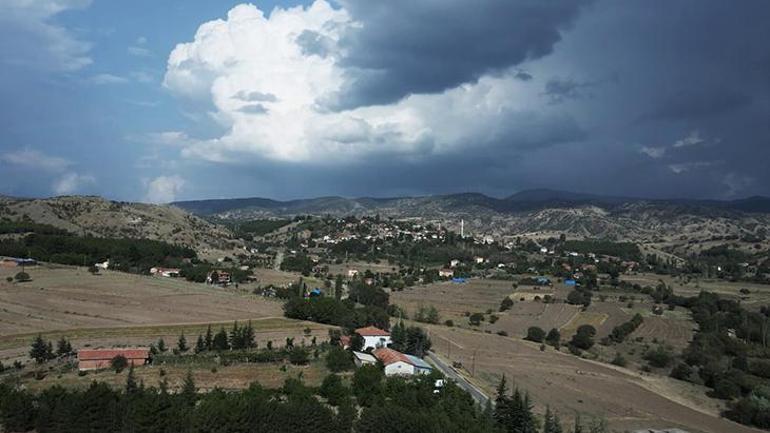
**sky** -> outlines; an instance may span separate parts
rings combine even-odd
[[[282,199],[324,196],[391,196],[480,192],[501,198],[532,187],[637,197],[731,199],[770,193],[770,2],[707,0],[477,0],[411,0],[221,1],[190,0],[3,0],[0,4],[0,194],[30,197],[88,194],[119,200],[163,203],[177,200],[258,196]]]

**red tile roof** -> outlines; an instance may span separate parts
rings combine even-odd
[[[149,356],[149,349],[145,348],[139,348],[123,349],[117,348],[119,349],[82,349],[78,351],[78,359],[82,361],[89,360],[110,360],[119,355],[121,355],[128,359],[147,359]]]
[[[355,331],[358,334],[362,336],[390,336],[390,333],[388,332],[373,326],[367,326],[369,327],[360,328]]]
[[[411,365],[412,363],[410,359],[406,355],[402,353],[389,348],[380,348],[373,351],[372,353],[377,359],[382,361],[385,366],[401,361]]]

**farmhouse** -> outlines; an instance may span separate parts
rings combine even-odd
[[[377,363],[377,359],[369,353],[353,351],[355,365],[360,368],[364,365],[373,365]]]
[[[207,285],[208,284],[226,286],[231,283],[231,277],[230,273],[219,270],[219,271],[215,270],[208,273],[206,280]]]
[[[172,277],[174,278],[179,277],[181,270],[177,268],[172,268],[154,267],[150,269],[150,274],[154,276],[168,277]]]
[[[415,356],[406,354],[387,348],[382,348],[374,350],[373,355],[385,365],[385,376],[401,375],[408,376],[419,374],[429,374],[433,368],[421,359]]]
[[[369,327],[359,328],[354,332],[364,338],[364,343],[362,349],[365,350],[387,347],[391,344],[391,337],[388,332],[372,326],[367,326]]]
[[[38,262],[34,259],[22,258],[4,258],[0,263],[1,267],[7,267],[28,266],[36,266]]]
[[[117,348],[115,349],[82,349],[78,351],[78,368],[80,371],[91,370],[95,370],[107,368],[111,367],[111,362],[116,356],[121,356],[125,357],[130,365],[143,365],[148,361],[151,351],[147,348]]]
[[[453,270],[444,268],[439,270],[439,277],[448,278],[452,277],[454,275],[454,271]]]

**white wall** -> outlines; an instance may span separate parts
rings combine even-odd
[[[391,340],[390,336],[382,337],[384,336],[364,336],[364,344],[362,350],[366,351],[366,350],[370,348],[375,349],[381,347],[386,347],[391,344]]]
[[[399,361],[386,366],[385,367],[385,376],[402,375],[411,375],[415,374],[415,369],[412,365],[402,361]]]

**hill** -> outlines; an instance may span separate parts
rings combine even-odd
[[[456,224],[465,219],[466,229],[497,234],[565,232],[574,236],[620,238],[647,240],[692,233],[703,239],[709,239],[715,236],[737,236],[763,234],[770,228],[770,198],[756,197],[731,201],[703,200],[654,200],[637,198],[605,196],[541,189],[523,191],[505,198],[496,198],[477,193],[414,197],[372,198],[368,197],[356,198],[332,197],[283,201],[260,198],[207,200],[177,202],[172,205],[199,215],[236,220],[285,217],[308,214],[337,216],[377,214],[397,218],[419,218]]]
[[[67,196],[44,199],[24,199],[5,197],[0,198],[0,219],[15,221],[25,220],[40,224],[46,224],[74,234],[101,237],[161,240],[176,245],[189,247],[200,253],[231,250],[241,245],[228,230],[187,212],[178,207],[111,201],[98,197]]]

